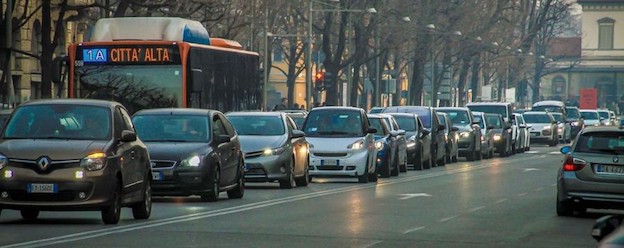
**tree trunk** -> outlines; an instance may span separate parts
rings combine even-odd
[[[466,56],[464,56],[462,60],[462,65],[459,76],[458,83],[458,95],[459,97],[458,102],[458,106],[464,106],[466,103],[466,85],[467,77],[471,64],[470,57]]]
[[[425,59],[416,52],[414,56],[413,71],[410,87],[409,105],[423,105],[422,100],[424,75],[424,67],[426,62]]]
[[[351,106],[358,106],[358,98],[359,100],[358,94],[358,90],[360,86],[360,75],[361,65],[359,64],[357,65],[353,65],[353,72],[351,88],[349,89],[351,93],[351,96],[349,104]]]
[[[481,98],[482,97],[478,96],[480,93],[479,83],[480,65],[481,61],[481,57],[480,53],[478,53],[473,57],[472,62],[471,79],[472,99],[470,99],[474,102]]]

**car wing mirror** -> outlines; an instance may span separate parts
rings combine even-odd
[[[399,129],[398,131],[399,135],[405,135],[406,133],[406,131],[402,129]]]
[[[128,130],[123,130],[121,133],[120,141],[125,142],[132,142],[137,140],[137,136],[135,132]]]
[[[518,126],[520,127],[518,128],[525,128],[528,126],[524,124],[522,124]]]
[[[592,237],[598,241],[600,241],[607,236],[617,229],[621,224],[623,216],[617,215],[606,215],[596,220],[593,226],[592,231]]]
[[[457,127],[451,127],[451,131],[456,132],[460,131],[459,130],[459,128]]]
[[[298,138],[305,137],[305,132],[304,132],[300,130],[292,130],[292,136],[290,137],[294,138]]]
[[[421,138],[426,136],[430,134],[431,132],[429,130],[423,129],[421,133],[421,135],[422,133]]]
[[[373,134],[377,133],[377,129],[375,128],[370,128],[366,131],[368,132],[366,133]]]
[[[215,137],[215,141],[217,145],[225,143],[230,142],[230,137],[227,135],[219,135]]]

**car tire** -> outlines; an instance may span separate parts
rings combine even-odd
[[[458,162],[458,154],[456,153],[452,158],[452,162],[454,163]]]
[[[424,163],[423,168],[424,169],[430,169],[432,168],[432,164],[433,158],[430,158]]]
[[[574,207],[572,202],[565,200],[560,200],[557,196],[556,211],[557,215],[560,216],[573,216],[574,211]]]
[[[119,222],[121,213],[121,201],[122,195],[120,182],[117,177],[113,184],[113,200],[110,206],[107,207],[101,211],[101,218],[105,224],[116,224]]]
[[[39,210],[35,209],[24,209],[20,211],[22,218],[28,221],[33,221],[37,219],[40,212]]]
[[[390,162],[390,158],[388,155],[388,158],[382,163],[381,167],[378,167],[379,171],[379,176],[382,178],[389,178],[391,173]]]
[[[373,173],[369,173],[368,176],[368,181],[373,182],[377,182],[379,177],[378,178],[378,173],[376,171]]]
[[[438,159],[437,158],[438,156],[437,145],[434,146],[436,147],[431,149],[432,153],[429,155],[431,155],[429,168],[432,168],[437,166]]]
[[[403,173],[407,172],[407,159],[405,159],[405,161],[400,165],[399,170],[399,171]]]
[[[237,186],[232,189],[227,191],[228,198],[231,199],[238,199],[243,198],[245,190],[244,174],[241,170],[238,174],[237,181]],[[306,177],[304,178],[307,178],[307,174]],[[239,168],[241,168],[240,165]]]
[[[424,168],[424,164],[422,160],[423,154],[423,152],[422,147],[419,152],[420,155],[419,156],[415,156],[414,155],[415,159],[413,163],[414,170],[423,170]]]
[[[394,165],[391,170],[390,176],[399,176],[400,169],[401,165],[399,165],[398,156],[394,158],[393,164]]]
[[[369,177],[368,162],[367,162],[365,170],[363,174],[358,176],[358,182],[361,183],[368,183],[369,179]]]
[[[551,143],[550,141],[548,145],[551,147],[556,146],[558,144],[558,140],[556,139],[552,140]]]
[[[291,160],[287,169],[287,178],[283,180],[279,180],[280,188],[283,189],[291,189],[293,188],[295,183],[294,172],[294,158],[291,158]]]
[[[446,164],[446,156],[442,156],[444,157],[442,158],[441,159],[437,161],[437,165],[440,166],[445,166]]]
[[[476,161],[478,161],[482,159],[482,155],[480,151],[475,151],[474,157]]]
[[[136,204],[132,207],[132,211],[134,219],[147,219],[150,217],[151,213],[152,206],[151,183],[151,179],[148,173],[148,177],[145,180],[145,184],[143,192],[143,197],[142,201]]]
[[[306,163],[304,166],[304,174],[302,177],[295,179],[295,184],[296,182],[297,187],[303,187],[308,186],[308,185],[310,181],[309,170],[309,158],[306,159]]]
[[[219,196],[220,192],[220,172],[219,167],[215,165],[213,168],[212,172],[209,174],[209,178],[208,183],[212,185],[211,186],[209,191],[204,193],[200,196],[203,201],[211,202],[215,202],[218,201]]]

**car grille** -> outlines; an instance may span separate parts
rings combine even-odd
[[[175,161],[165,161],[155,160],[151,160],[151,168],[171,168],[175,166],[177,162]]]
[[[458,148],[468,148],[470,147],[470,143],[466,142],[459,142],[458,144]]]
[[[245,172],[245,175],[266,175],[265,171],[261,168],[253,168],[249,169],[249,170]]]
[[[246,159],[259,157],[263,155],[263,151],[258,151],[254,152],[246,153],[245,156]]]
[[[343,157],[347,156],[347,153],[314,153],[314,156],[321,157]]]
[[[13,159],[9,159],[9,166],[21,168],[31,169],[39,174],[47,174],[53,171],[58,169],[73,168],[80,167],[80,160],[72,160],[58,161],[50,160],[51,164],[44,170],[41,169],[34,160]]]
[[[76,195],[74,191],[61,191],[57,193],[28,193],[23,190],[15,190],[9,192],[11,199],[17,201],[43,202],[56,201],[71,201],[75,200],[75,195]]]
[[[343,170],[343,166],[317,166],[315,167],[319,170],[323,170],[338,171]]]

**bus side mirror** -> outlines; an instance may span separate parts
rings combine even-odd
[[[191,75],[192,81],[191,79],[192,87],[192,91],[195,92],[201,92],[203,88],[202,82],[203,76],[203,71],[200,69],[191,69]]]

